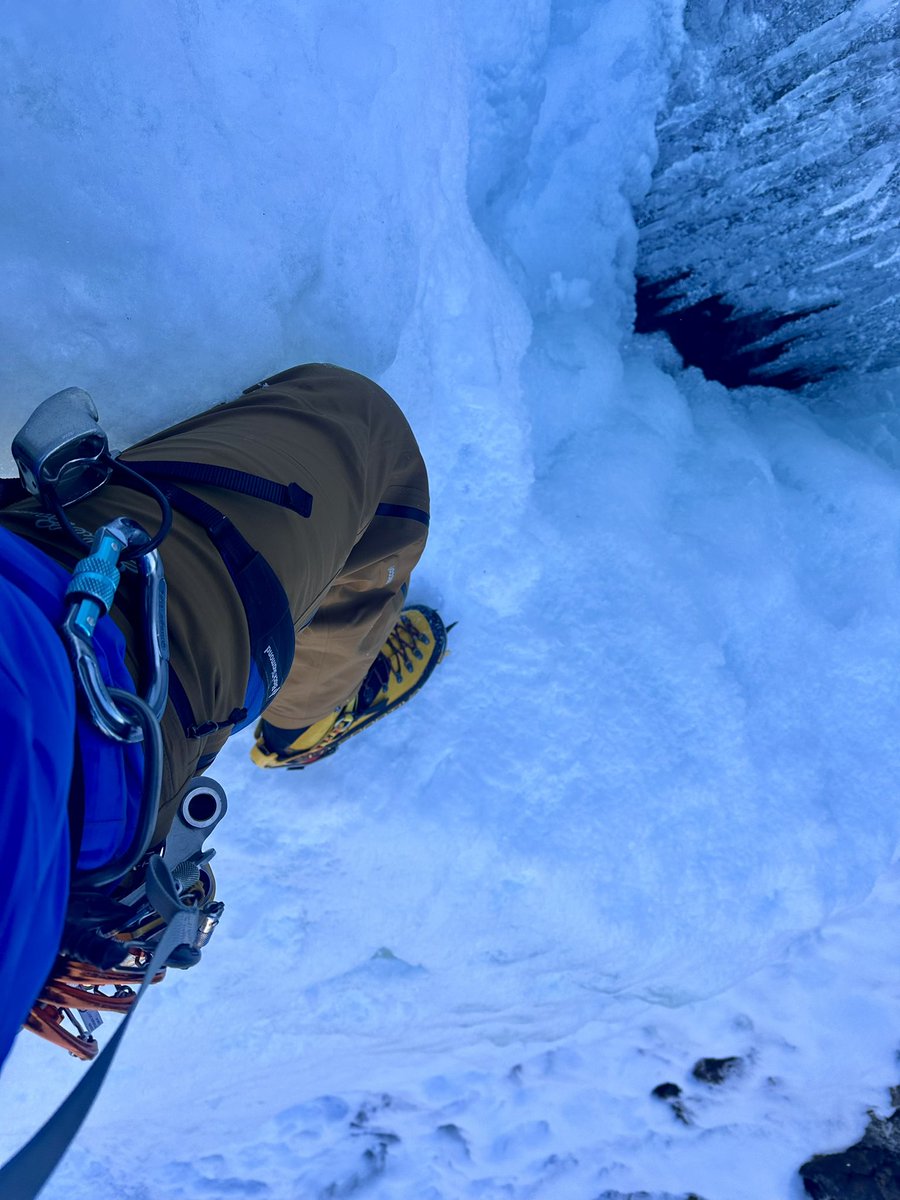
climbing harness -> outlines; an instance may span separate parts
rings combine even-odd
[[[289,601],[275,572],[222,512],[179,485],[211,486],[247,495],[309,518],[314,498],[295,483],[283,484],[215,464],[113,459],[92,398],[83,389],[68,388],[47,399],[37,408],[12,443],[20,478],[0,481],[0,509],[35,496],[81,553],[65,589],[65,612],[60,629],[90,726],[127,755],[142,749],[141,796],[129,843],[101,866],[74,868],[60,954],[26,1020],[26,1027],[84,1060],[95,1060],[76,1088],[37,1134],[0,1171],[0,1197],[33,1200],[54,1170],[91,1107],[144,991],[173,968],[193,967],[216,927],[224,906],[217,900],[206,840],[228,809],[222,786],[202,775],[189,782],[163,844],[151,847],[159,813],[163,755],[160,721],[169,698],[189,740],[225,729],[240,729],[256,720],[287,678],[293,659],[295,634]],[[247,622],[251,664],[243,703],[228,714],[196,714],[169,661],[166,618],[166,582],[158,548],[171,529],[174,509],[204,530],[218,553],[242,602]],[[114,600],[123,567],[137,573],[141,591],[142,665],[140,694],[109,684],[104,676],[100,630]],[[66,509],[94,494],[110,481],[146,492],[160,506],[160,525],[152,536],[128,516],[115,517],[88,537],[71,522]],[[69,812],[76,865],[83,821],[86,777],[96,766],[79,754],[85,718],[79,717]],[[94,1036],[105,1012],[125,1016],[101,1054]],[[32,579],[20,556],[15,566],[17,584],[40,605],[41,586]],[[214,755],[200,758],[198,770],[206,770]],[[57,578],[45,560],[41,572]]]
[[[167,702],[169,685],[165,576],[158,548],[172,526],[171,505],[155,485],[112,457],[92,399],[83,390],[70,387],[41,403],[12,443],[20,480],[1,481],[0,506],[34,495],[85,555],[76,565],[65,591],[65,612],[60,631],[89,720],[104,737],[124,747],[139,742],[143,752],[143,776],[139,812],[130,844],[101,868],[74,870],[60,954],[24,1025],[83,1060],[98,1058],[94,1066],[40,1131],[0,1171],[0,1196],[29,1200],[40,1191],[82,1123],[109,1068],[134,1009],[149,984],[161,981],[169,967],[193,967],[216,927],[224,906],[215,899],[215,881],[208,863],[215,852],[203,844],[228,809],[224,790],[215,781],[198,777],[188,785],[163,846],[150,853],[159,810],[163,755],[160,721]],[[141,583],[143,623],[143,687],[140,695],[107,684],[95,644],[99,624],[112,608],[123,565],[133,563]],[[155,497],[161,509],[161,524],[153,537],[128,517],[119,517],[97,529],[88,547],[64,509],[94,493],[111,479],[118,479]],[[103,1011],[126,1016],[101,1056],[94,1035]],[[77,829],[78,796],[70,797],[71,822]]]
[[[224,907],[217,899],[206,839],[228,810],[224,790],[214,781],[200,775],[189,783],[163,845],[151,847],[159,813],[163,755],[160,721],[169,698],[189,740],[225,729],[240,729],[256,720],[287,678],[293,661],[295,633],[289,601],[275,572],[222,512],[179,485],[211,486],[247,495],[309,518],[314,498],[295,483],[283,484],[215,464],[113,459],[92,398],[82,389],[69,388],[47,399],[37,408],[12,443],[20,478],[0,481],[0,509],[35,496],[82,554],[65,589],[65,614],[59,628],[91,726],[126,753],[140,745],[143,761],[140,803],[129,844],[100,866],[74,870],[60,953],[26,1021],[26,1027],[93,1065],[54,1116],[0,1172],[0,1197],[32,1200],[52,1173],[94,1101],[137,1005],[148,986],[163,979],[168,969],[193,967],[215,929]],[[241,600],[247,621],[251,664],[243,703],[228,714],[196,714],[169,660],[166,619],[166,582],[158,548],[171,529],[174,509],[204,530],[219,554]],[[111,608],[124,567],[137,572],[141,590],[142,663],[140,695],[106,682],[97,634]],[[146,492],[160,506],[160,525],[153,535],[123,515],[99,527],[89,539],[72,523],[65,509],[93,495],[110,481]],[[76,863],[84,805],[84,777],[92,765],[79,759],[79,724],[70,808]],[[93,1035],[106,1012],[125,1015],[102,1054]],[[17,582],[27,594],[34,586],[19,562]],[[213,761],[209,754],[198,761],[201,772]]]

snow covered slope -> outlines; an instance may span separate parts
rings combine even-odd
[[[10,11],[3,42],[7,327],[1,364],[4,426],[10,436],[40,398],[69,383],[91,390],[118,445],[226,396],[292,362],[325,358],[374,375],[400,401],[423,445],[434,488],[433,534],[412,593],[457,621],[452,654],[416,703],[314,769],[287,776],[255,770],[238,738],[215,767],[231,798],[215,865],[227,912],[201,967],[151,992],[104,1092],[47,1197],[376,1197],[380,1200],[701,1195],[707,1200],[789,1200],[802,1158],[852,1141],[894,1082],[896,966],[900,624],[896,380],[850,380],[861,403],[845,421],[769,391],[731,393],[682,368],[665,341],[631,335],[637,235],[631,209],[648,190],[656,149],[654,127],[682,41],[680,6],[672,0],[530,1],[521,5],[241,2],[144,7],[118,0],[81,0]],[[82,1070],[46,1045],[22,1038],[3,1074],[0,1150],[11,1153]],[[692,1080],[691,1065],[706,1055],[741,1057],[742,1069],[719,1088]],[[650,1092],[667,1081],[684,1089],[682,1115]]]

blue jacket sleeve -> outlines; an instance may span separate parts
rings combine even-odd
[[[21,591],[0,574],[0,760],[4,778],[0,798],[0,1064],[4,1059],[54,961],[60,942],[68,892],[70,856],[67,805],[72,768],[75,721],[74,685],[63,645],[50,621]]]

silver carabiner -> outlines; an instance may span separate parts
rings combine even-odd
[[[66,592],[69,608],[62,625],[62,631],[78,678],[85,693],[94,723],[107,736],[117,741],[131,743],[143,740],[142,724],[129,718],[115,702],[103,677],[93,644],[93,637],[98,620],[111,608],[120,577],[119,560],[126,549],[138,549],[151,540],[139,525],[127,518],[118,518],[96,530],[90,553],[77,564]],[[137,557],[136,564],[143,583],[144,597],[145,656],[149,667],[144,699],[158,721],[164,711],[168,694],[168,646],[166,616],[166,586],[160,557],[155,550]]]
[[[142,698],[157,718],[161,721],[168,699],[169,653],[167,618],[167,587],[162,562],[158,551],[153,550],[138,557],[135,563],[143,582],[144,636],[144,665],[147,677]]]

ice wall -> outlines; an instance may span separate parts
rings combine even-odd
[[[47,1196],[95,1196],[99,1186],[128,1200],[245,1194],[447,1198],[679,1194],[782,1197],[786,1173],[874,1104],[895,1070],[895,908],[834,928],[891,865],[898,838],[900,600],[898,430],[887,391],[845,390],[853,429],[771,390],[733,394],[680,367],[664,340],[631,337],[637,232],[631,209],[651,184],[656,118],[680,44],[680,5],[668,0],[530,0],[514,5],[258,0],[137,6],[129,0],[50,0],[16,10],[4,33],[7,329],[0,379],[8,435],[35,401],[68,382],[90,388],[121,441],[188,413],[302,357],[327,357],[378,376],[408,412],[431,470],[434,521],[412,596],[457,620],[451,655],[415,702],[307,773],[260,772],[247,761],[249,733],[233,740],[215,766],[233,803],[216,839],[219,892],[229,909],[201,967],[152,990],[89,1123]],[[0,1153],[12,1151],[71,1081],[54,1048],[22,1038],[5,1070]],[[704,1053],[742,1053],[755,1064],[735,1102],[699,1097],[697,1126],[683,1128],[649,1091]],[[197,1101],[172,1113],[173,1070],[193,1072]],[[707,996],[760,968],[745,995],[711,1012]],[[448,1127],[457,1121],[473,1150],[446,1155]],[[135,1120],[163,1122],[166,1138],[134,1139]],[[733,33],[745,11],[706,9]]]
[[[681,329],[694,339],[692,362],[703,364],[703,356],[733,359],[759,339],[762,343],[726,381],[800,382],[836,369],[867,371],[896,366],[897,286],[900,275],[900,139],[896,118],[900,99],[900,6],[893,0],[814,0],[810,3],[776,3],[771,0],[692,0],[686,8],[687,47],[659,127],[660,153],[651,190],[639,213],[641,236],[639,273],[651,283],[670,282],[661,297],[682,314]],[[661,307],[658,289],[646,299],[648,328]],[[735,313],[698,308],[719,295]],[[776,318],[811,312],[806,319],[780,324]],[[764,353],[772,345],[785,349],[782,357]]]

